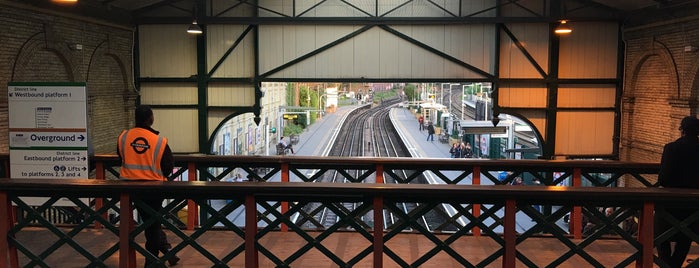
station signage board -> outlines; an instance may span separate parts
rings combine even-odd
[[[10,177],[14,179],[53,178],[57,179],[78,178],[88,178],[88,162],[89,164],[87,125],[87,95],[85,83],[51,83],[30,82],[26,83],[8,83],[10,166]]]

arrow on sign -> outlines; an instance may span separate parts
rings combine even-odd
[[[81,142],[82,141],[85,139],[84,135],[81,134],[78,138]]]

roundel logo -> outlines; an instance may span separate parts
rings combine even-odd
[[[146,152],[150,147],[149,143],[148,142],[145,138],[141,137],[138,137],[131,142],[131,146],[136,153],[138,154],[142,154]]]

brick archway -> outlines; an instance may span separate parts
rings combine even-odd
[[[109,41],[106,39],[95,47],[90,56],[86,77],[87,77],[89,105],[88,115],[91,119],[88,127],[99,131],[90,131],[90,140],[94,146],[93,149],[95,153],[106,153],[113,152],[114,148],[113,144],[121,129],[128,129],[133,121],[133,116],[123,116],[124,114],[131,115],[136,103],[137,95],[131,82],[131,73],[129,69],[128,62],[121,58],[110,49]]]
[[[84,81],[84,79],[78,70],[78,66],[73,60],[73,52],[69,49],[68,44],[59,38],[53,31],[51,26],[45,23],[43,32],[40,32],[28,38],[18,51],[12,70],[10,81],[19,82],[24,78],[31,77],[29,72],[37,69],[37,73],[41,73],[47,69],[54,69],[54,71],[61,71],[65,72],[66,82],[75,82]],[[44,59],[40,62],[46,65],[34,65],[33,60],[42,56],[46,52],[50,53],[58,59],[60,66],[55,65],[46,66],[52,62]]]
[[[659,161],[663,145],[674,138],[673,133],[665,132],[675,128],[657,128],[658,125],[672,121],[673,125],[678,114],[688,114],[690,111],[683,110],[677,65],[669,49],[663,44],[654,40],[645,51],[632,61],[627,70],[626,81],[622,103],[622,120],[620,160],[626,161],[653,162]],[[660,88],[656,85],[666,85]]]

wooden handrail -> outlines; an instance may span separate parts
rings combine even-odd
[[[577,187],[543,186],[524,187],[509,185],[436,185],[355,183],[349,184],[327,183],[271,182],[264,183],[254,182],[231,183],[223,182],[189,182],[185,181],[157,182],[145,181],[131,182],[88,179],[68,179],[64,180],[46,179],[21,180],[2,178],[0,182],[0,196],[55,196],[57,192],[64,196],[85,197],[111,197],[123,199],[122,207],[128,207],[129,195],[137,196],[145,194],[167,198],[222,199],[244,197],[249,222],[252,226],[246,226],[248,231],[253,230],[256,202],[268,200],[285,201],[300,199],[309,200],[374,200],[374,206],[381,206],[379,200],[398,200],[414,202],[449,202],[464,203],[469,202],[484,203],[501,202],[505,204],[505,227],[504,231],[505,247],[511,247],[517,244],[513,218],[517,204],[534,201],[538,204],[558,204],[596,206],[615,206],[644,207],[639,219],[644,230],[652,230],[652,212],[654,204],[699,204],[699,191],[691,189],[645,188]],[[651,267],[653,257],[646,254],[652,254],[653,240],[645,234],[638,238],[643,247],[637,260],[640,267]],[[504,261],[511,264],[515,261],[512,249],[506,249]],[[129,246],[122,246],[125,256],[133,256],[133,249]],[[121,235],[120,245],[130,245],[129,236]],[[0,249],[7,249],[8,240],[4,236],[0,241]],[[122,258],[124,267],[131,267],[133,258]],[[246,240],[246,248],[255,249],[252,241]],[[255,261],[257,256],[246,256],[246,260]],[[9,209],[5,207],[0,212],[8,214]],[[128,216],[129,208],[121,212]],[[7,220],[10,215],[0,215]],[[245,254],[258,254],[246,251]],[[131,226],[122,226],[123,230]],[[374,247],[374,251],[382,248]]]

